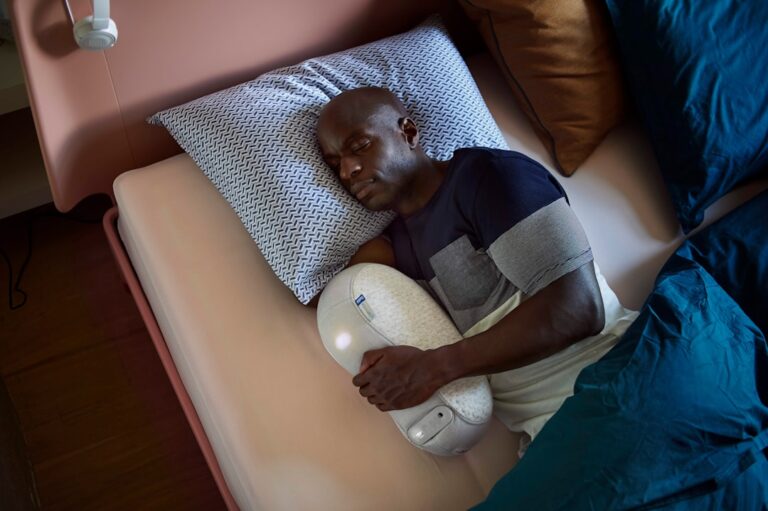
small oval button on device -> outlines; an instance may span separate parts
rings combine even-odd
[[[453,411],[448,406],[439,406],[433,409],[420,420],[413,425],[408,430],[408,435],[411,440],[418,445],[422,445],[433,438],[449,424],[453,421]]]

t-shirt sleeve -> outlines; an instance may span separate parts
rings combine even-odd
[[[495,158],[481,171],[474,203],[474,217],[473,222],[481,244],[498,268],[512,283],[526,294],[531,295],[542,289],[552,282],[591,261],[593,257],[587,238],[581,225],[569,205],[564,191],[548,171],[535,162],[522,157]]]

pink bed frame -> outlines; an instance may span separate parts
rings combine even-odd
[[[125,283],[133,298],[149,333],[160,359],[204,457],[210,469],[216,484],[228,509],[235,510],[239,509],[225,479],[198,415],[182,381],[152,310],[121,241],[117,230],[118,208],[115,206],[108,210],[103,217],[103,225],[109,244]]]
[[[61,211],[68,211],[87,196],[106,193],[114,200],[112,183],[119,173],[156,162],[182,152],[165,130],[147,125],[145,119],[152,113],[254,77],[264,71],[313,56],[343,49],[405,30],[441,6],[440,0],[415,2],[411,0],[327,0],[321,4],[315,0],[231,0],[212,2],[208,0],[111,0],[111,14],[118,24],[119,40],[115,48],[102,52],[88,52],[77,49],[62,0],[11,0],[9,5],[26,79],[27,89],[55,206]],[[116,262],[134,299],[177,396],[228,509],[238,509],[196,411],[180,377],[157,322],[116,229],[117,206],[104,215],[103,226]],[[70,0],[76,19],[89,15],[89,0]]]
[[[97,53],[78,49],[62,0],[10,0],[9,5],[31,106],[55,204],[60,211],[70,211],[82,198],[99,193],[112,194],[112,182],[119,173],[159,161],[182,151],[163,128],[148,125],[144,119],[155,112],[247,80],[267,70],[329,52],[340,50],[410,28],[442,3],[438,0],[419,1],[405,0],[282,0],[278,2],[267,0],[111,0],[111,17],[116,20],[119,36],[117,46]],[[90,0],[70,0],[76,20],[90,14]]]

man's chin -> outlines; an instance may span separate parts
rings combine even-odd
[[[370,198],[360,202],[365,208],[371,211],[377,212],[386,211],[392,209],[390,204],[386,201],[378,200],[377,201],[378,197],[370,197]]]

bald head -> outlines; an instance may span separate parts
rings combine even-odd
[[[383,128],[396,128],[400,118],[408,118],[408,114],[403,104],[393,93],[386,89],[377,87],[364,87],[343,92],[331,100],[321,111],[316,132],[321,141],[328,132],[353,128],[366,124]]]
[[[364,205],[371,209],[384,209],[392,207],[393,203],[402,193],[415,168],[426,158],[418,143],[419,133],[401,101],[391,92],[386,89],[374,87],[365,87],[344,92],[331,100],[321,111],[317,128],[317,134],[324,160],[338,175],[343,185]]]

